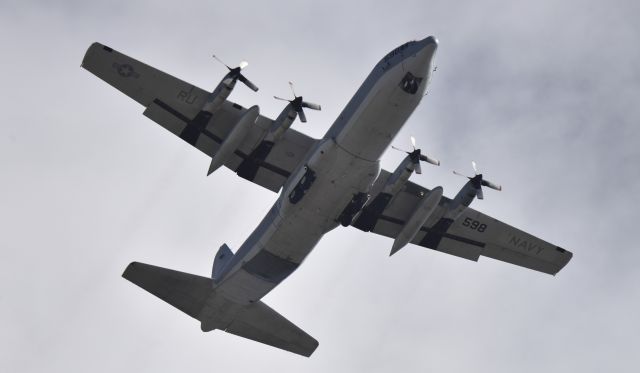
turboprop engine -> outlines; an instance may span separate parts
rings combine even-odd
[[[274,126],[265,139],[265,141],[277,142],[298,116],[301,122],[306,123],[307,121],[303,108],[308,108],[314,110],[321,110],[321,106],[314,103],[303,101],[303,96],[297,96],[294,90],[293,84],[290,80],[289,85],[294,97],[291,101],[274,95],[274,99],[290,102],[283,110],[274,122]]]
[[[422,154],[421,149],[417,149],[415,139],[412,135],[411,142],[414,151],[407,151],[394,147],[393,149],[405,152],[407,155],[397,167],[392,175],[389,176],[383,188],[371,202],[365,205],[370,196],[355,195],[351,202],[340,215],[339,220],[342,225],[346,226],[354,222],[356,227],[365,231],[369,231],[373,229],[378,216],[384,211],[391,200],[396,194],[402,190],[409,178],[414,171],[419,174],[421,173],[420,161],[425,162],[435,165],[440,165],[440,161]]]
[[[422,173],[420,162],[426,162],[438,166],[440,165],[440,161],[434,158],[428,156],[421,153],[421,149],[416,148],[416,139],[412,136],[410,137],[413,151],[408,151],[400,149],[392,145],[393,149],[407,153],[407,155],[395,170],[393,174],[389,177],[383,190],[384,193],[388,193],[394,195],[401,189],[414,171],[418,174]]]
[[[476,197],[479,199],[484,199],[482,187],[485,186],[495,190],[502,191],[502,186],[484,179],[482,174],[478,170],[476,163],[472,160],[472,165],[475,175],[476,176],[467,176],[458,172],[453,171],[454,174],[468,178],[469,180],[461,189],[453,200],[448,211],[445,215],[446,219],[456,220],[466,207],[470,205]]]
[[[214,90],[209,94],[205,103],[201,110],[212,114],[216,112],[229,96],[235,85],[238,80],[254,91],[258,91],[259,88],[245,77],[241,72],[244,68],[248,66],[248,62],[244,61],[240,62],[239,66],[232,68],[227,65],[214,55],[213,58],[226,66],[229,71],[223,78]]]
[[[407,153],[407,155],[398,166],[385,183],[382,189],[370,203],[366,204],[370,196],[355,195],[351,202],[340,215],[339,220],[342,225],[347,226],[353,222],[354,226],[366,232],[372,230],[378,218],[386,208],[396,194],[400,192],[407,182],[414,171],[418,174],[423,173],[419,162],[426,162],[438,166],[440,165],[440,161],[422,154],[420,149],[416,149],[416,139],[411,135],[411,144],[413,147],[413,151],[408,151],[397,148],[393,145],[393,149]]]
[[[221,61],[214,55],[213,57],[227,67],[229,71],[214,90],[207,96],[205,103],[201,109],[192,120],[184,129],[180,135],[182,139],[195,146],[201,133],[207,126],[212,116],[222,105],[233,89],[238,79],[253,90],[257,92],[258,88],[241,74],[241,70],[249,64],[245,61],[241,62],[239,66],[235,68],[231,68]]]
[[[249,180],[253,180],[257,173],[260,165],[268,156],[274,146],[282,137],[291,126],[298,115],[302,122],[306,122],[306,117],[302,108],[309,108],[315,110],[321,110],[320,105],[304,101],[302,97],[296,95],[293,87],[293,83],[289,82],[290,87],[294,97],[291,101],[275,96],[276,99],[289,102],[277,118],[272,124],[269,130],[264,136],[261,142],[253,149],[249,155],[238,167],[236,171],[239,176]]]

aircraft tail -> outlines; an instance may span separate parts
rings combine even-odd
[[[234,255],[230,248],[224,243],[219,249],[214,260],[212,270],[212,279],[216,282],[220,282],[228,270],[228,265],[231,261]]]
[[[246,305],[242,305],[231,301],[216,292],[211,278],[199,276],[136,262],[132,262],[125,270],[122,276],[128,280],[201,322],[201,329],[206,332],[217,329],[288,351],[308,357],[314,352],[318,345],[316,340],[261,301]]]

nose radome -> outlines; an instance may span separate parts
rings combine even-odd
[[[418,55],[420,59],[425,60],[422,62],[428,64],[435,54],[438,46],[438,40],[434,36],[430,36],[425,38],[418,42],[420,45],[420,49]]]
[[[420,43],[424,46],[433,44],[434,45],[437,47],[438,43],[438,41],[436,37],[432,36],[429,36],[420,41]]]
[[[428,49],[434,51],[436,50],[438,45],[438,41],[436,37],[432,36],[429,36],[417,42],[420,44],[422,49]]]
[[[417,42],[419,46],[411,62],[405,64],[403,68],[410,70],[414,75],[422,77],[428,77],[432,68],[433,59],[437,50],[438,40],[433,36],[429,36]]]

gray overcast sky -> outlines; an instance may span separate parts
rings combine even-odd
[[[0,184],[0,370],[7,372],[140,371],[310,371],[567,372],[636,371],[640,363],[640,251],[634,235],[640,220],[636,207],[640,190],[640,104],[640,7],[636,1],[383,1],[379,2],[137,1],[1,1],[0,8],[1,81]],[[209,57],[214,52],[230,64],[249,60],[246,75],[262,88],[257,94],[239,85],[230,98],[245,106],[259,104],[263,113],[274,118],[283,106],[270,96],[288,94],[287,80],[295,80],[298,93],[323,106],[323,112],[308,112],[309,124],[294,123],[296,129],[320,138],[378,60],[397,45],[433,34],[441,40],[430,92],[395,141],[404,147],[412,133],[428,153],[444,161],[441,168],[429,167],[411,179],[427,187],[441,186],[452,197],[464,182],[450,173],[452,169],[468,172],[473,158],[488,177],[504,185],[503,192],[488,191],[473,207],[575,252],[573,260],[556,278],[484,258],[477,263],[411,246],[389,259],[392,240],[341,227],[327,235],[296,273],[264,300],[321,342],[310,360],[220,332],[202,333],[197,322],[119,277],[127,264],[136,260],[207,276],[216,249],[224,242],[237,249],[277,197],[224,169],[206,178],[209,159],[141,115],[144,108],[79,67],[86,48],[96,40],[206,89],[212,89],[226,71]],[[389,150],[381,163],[392,170],[403,155]]]

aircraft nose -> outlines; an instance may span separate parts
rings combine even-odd
[[[430,36],[418,42],[421,46],[421,53],[427,54],[432,56],[435,52],[438,46],[438,40],[434,36]]]
[[[417,42],[419,46],[419,48],[412,62],[410,67],[405,65],[405,68],[409,68],[411,70],[419,76],[427,77],[431,70],[431,66],[433,62],[433,58],[437,49],[438,44],[438,40],[433,36],[429,36]]]
[[[433,36],[429,36],[419,42],[420,43],[424,46],[431,45],[433,45],[435,49],[436,47],[437,49],[438,42],[437,38]]]

